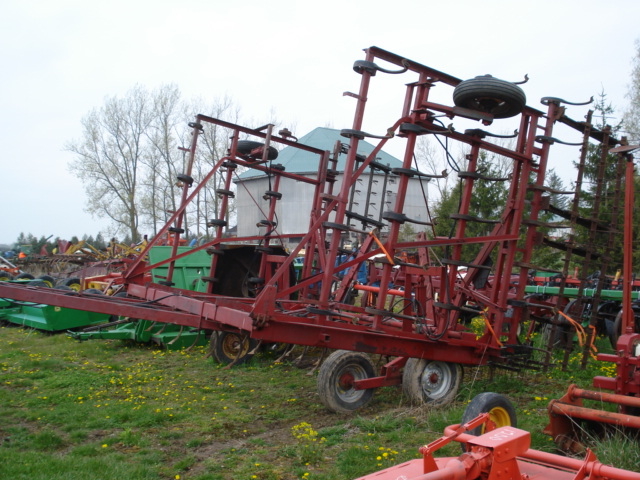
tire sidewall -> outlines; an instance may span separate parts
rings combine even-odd
[[[340,377],[354,367],[364,370],[367,378],[373,377],[375,373],[372,361],[367,354],[360,352],[355,352],[344,350],[336,350],[324,361],[320,369],[317,380],[318,393],[323,404],[330,410],[336,413],[350,413],[366,405],[371,399],[374,393],[374,389],[361,390],[362,395],[353,402],[346,402],[340,397],[337,387]]]

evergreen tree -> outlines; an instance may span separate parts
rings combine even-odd
[[[613,274],[622,264],[622,235],[624,219],[623,211],[624,187],[624,166],[619,164],[620,158],[614,154],[603,153],[603,148],[613,147],[597,142],[589,144],[585,163],[582,188],[580,192],[579,215],[583,218],[598,222],[599,228],[595,233],[589,228],[577,226],[575,232],[576,244],[592,251],[595,256],[605,255],[610,258],[606,274]],[[601,91],[594,106],[594,127],[602,131],[608,131],[612,137],[617,138],[621,131],[622,123],[618,122],[611,126],[615,112],[605,93]],[[575,257],[572,262],[579,268],[585,259]],[[594,271],[599,269],[599,264],[595,263],[586,267]],[[613,234],[609,234],[609,229],[613,229]]]
[[[508,193],[507,185],[503,182],[478,179],[474,183],[473,193],[467,214],[485,220],[500,220]],[[451,215],[460,212],[462,196],[465,182],[461,179],[451,189],[442,191],[442,195],[433,212],[436,221],[435,235],[441,237],[451,237],[455,235],[459,220],[452,219]],[[479,154],[477,171],[490,178],[503,178],[507,176],[509,166],[496,155],[483,151]],[[491,223],[470,221],[466,223],[465,237],[477,237],[489,235],[495,224]],[[463,246],[462,260],[470,262],[474,259],[481,247],[479,244]],[[435,253],[445,258],[449,256],[449,251],[445,249]]]

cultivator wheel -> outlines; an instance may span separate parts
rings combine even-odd
[[[426,403],[431,406],[438,406],[445,405],[454,400],[459,390],[463,374],[461,365],[454,363],[413,358],[408,360],[404,368],[402,383],[404,392],[411,402],[418,405]]]
[[[236,151],[240,154],[252,160],[260,160],[264,152],[265,144],[260,142],[253,141],[247,140],[240,140],[237,144]],[[278,150],[270,145],[267,150],[267,160],[275,160],[278,156]]]
[[[621,308],[616,315],[610,330],[609,335],[610,342],[613,348],[617,348],[617,343],[620,336],[623,333],[622,330],[623,310]],[[632,304],[632,309],[634,313],[634,325],[633,323],[634,332],[640,332],[640,310],[637,303]]]
[[[375,375],[374,365],[367,354],[343,350],[336,350],[327,358],[320,368],[317,383],[318,391],[321,401],[329,410],[340,413],[349,413],[366,405],[373,398],[374,389],[355,389],[354,381],[370,378]]]
[[[234,332],[228,332],[222,331],[220,332],[215,332],[211,335],[210,344],[210,348],[213,355],[217,361],[223,364],[231,364],[236,365],[245,363],[254,355],[253,351],[257,345],[256,341],[250,338],[245,334]]]
[[[620,302],[608,301],[601,303],[598,307],[598,314],[599,324],[601,328],[601,333],[607,336],[610,342],[611,347],[615,349],[617,341],[618,335],[615,329],[615,322],[618,314],[622,312]]]
[[[550,349],[559,348],[565,349],[570,347],[574,333],[574,328],[567,319],[567,316],[579,324],[582,323],[583,319],[588,316],[588,310],[591,306],[587,302],[581,299],[572,299],[566,305],[563,310],[564,315],[558,316],[559,323],[556,326],[550,323],[545,325],[543,329],[543,338],[545,343]]]

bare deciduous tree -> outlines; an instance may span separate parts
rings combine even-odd
[[[629,102],[628,106],[624,113],[623,119],[624,125],[624,129],[627,133],[630,143],[635,144],[640,143],[640,38],[636,42],[636,54],[633,60],[633,67],[631,75],[631,82],[627,94]]]
[[[142,231],[155,235],[171,214],[178,209],[182,190],[178,184],[178,174],[186,173],[189,156],[178,147],[190,147],[192,129],[188,126],[197,112],[238,123],[239,111],[230,98],[226,97],[208,104],[203,101],[182,102],[178,86],[165,85],[151,92],[140,86],[135,87],[121,98],[107,98],[103,107],[92,110],[82,121],[83,132],[80,139],[68,143],[66,149],[76,155],[70,163],[70,170],[84,183],[88,198],[87,210],[99,217],[107,217],[113,221],[113,234],[122,233],[133,242],[140,241]],[[207,219],[218,215],[219,205],[215,190],[221,187],[222,178],[216,174],[199,193],[196,203],[189,205],[181,224],[190,237],[203,236]],[[203,133],[191,173],[197,183],[203,179],[217,161],[227,153],[231,133],[223,129],[208,125]],[[232,201],[224,216],[234,209]]]
[[[177,176],[182,172],[183,162],[183,156],[178,149],[180,145],[179,136],[186,126],[181,120],[183,105],[180,99],[181,95],[177,85],[164,85],[152,93],[152,120],[146,133],[149,145],[149,155],[143,160],[146,167],[145,178],[145,190],[143,195],[147,224],[155,234],[159,225],[163,224],[167,217],[167,213],[176,210],[180,190],[177,185]]]
[[[93,110],[82,120],[83,134],[81,139],[69,143],[66,148],[77,156],[70,164],[71,172],[84,182],[88,200],[87,210],[99,217],[106,217],[112,220],[118,230],[123,229],[133,242],[140,240],[138,201],[140,164],[143,158],[149,154],[145,138],[145,134],[151,122],[148,94],[144,88],[136,85],[124,98],[110,97],[102,108]]]

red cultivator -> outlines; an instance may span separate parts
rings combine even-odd
[[[235,336],[238,352],[251,340],[295,344],[335,350],[322,365],[318,378],[320,397],[331,410],[350,411],[365,405],[377,387],[401,384],[411,401],[441,404],[454,399],[461,380],[461,365],[493,365],[509,368],[543,367],[529,339],[520,337],[521,325],[538,306],[529,302],[525,290],[531,274],[533,248],[543,240],[541,213],[549,208],[549,189],[545,181],[555,125],[561,125],[574,135],[585,156],[588,141],[617,143],[587,122],[576,122],[565,115],[567,102],[556,98],[543,98],[544,112],[527,106],[523,90],[515,84],[485,76],[465,81],[373,46],[353,68],[361,78],[359,92],[347,94],[357,102],[352,128],[343,130],[333,149],[324,150],[295,141],[287,130],[276,133],[271,125],[255,130],[203,115],[195,117],[185,172],[177,177],[184,187],[181,204],[157,236],[129,265],[121,277],[110,281],[126,289],[127,297],[109,297],[0,283],[1,297],[181,325]],[[400,234],[403,226],[432,227],[433,218],[417,216],[409,208],[408,190],[446,174],[421,171],[413,161],[420,136],[443,139],[444,155],[451,160],[449,143],[461,146],[466,151],[466,164],[455,172],[462,185],[458,211],[451,215],[454,225],[449,236],[436,235],[434,229],[403,241]],[[268,179],[268,188],[256,197],[264,199],[243,214],[261,213],[253,234],[232,238],[225,236],[232,185],[240,169]],[[379,136],[364,131],[364,111],[372,106],[370,87],[377,74],[402,74],[400,113]],[[209,219],[210,240],[191,249],[179,250],[187,209],[214,176],[225,181],[215,194],[221,199],[216,218]],[[225,129],[232,141],[228,153],[200,178],[194,178],[193,165],[200,138],[212,129]],[[283,233],[281,205],[294,185],[306,185],[310,202],[308,226],[302,231]],[[210,255],[210,268],[202,273],[205,292],[174,288],[174,263],[203,250]],[[483,218],[471,207],[478,183],[503,182],[507,195],[496,218]],[[479,128],[459,131],[442,120],[490,127],[494,121],[513,117],[519,127],[508,148],[494,140],[500,136]],[[288,171],[285,165],[277,164],[278,147],[307,154],[316,172],[308,176]],[[478,164],[486,155],[503,157],[510,165],[509,176],[488,177]],[[146,261],[150,247],[168,235],[175,237],[170,257],[153,265]],[[393,141],[402,143],[404,154],[396,168],[377,161],[383,149]],[[361,266],[377,264],[375,285],[357,283]],[[369,205],[376,194],[383,195],[377,218],[357,205],[357,194]],[[373,175],[381,175],[396,187],[392,194],[373,190]],[[377,370],[368,354],[384,355],[394,358]],[[354,287],[369,292],[369,300],[356,305],[353,300]],[[150,271],[166,267],[166,278],[150,283]],[[477,316],[484,318],[480,333],[469,328],[469,320]],[[302,271],[296,276],[293,262],[303,255]],[[483,234],[470,234],[472,224],[485,225]],[[435,101],[435,94],[448,94],[454,101]],[[377,142],[363,154],[364,140]],[[420,213],[429,212],[425,195]],[[358,250],[346,249],[357,238]]]

